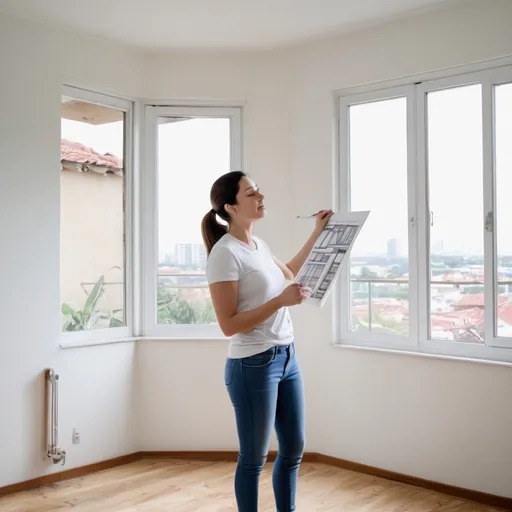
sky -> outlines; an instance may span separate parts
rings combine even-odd
[[[173,244],[202,243],[200,226],[202,218],[211,208],[209,199],[210,189],[215,180],[223,174],[230,171],[230,119],[184,119],[176,122],[159,124],[158,135],[158,173],[159,251],[160,257],[172,251]]]
[[[444,250],[473,254],[482,254],[483,240],[482,171],[482,118],[480,84],[428,93],[428,145],[430,207],[435,221],[430,234],[433,246],[442,241]],[[397,239],[399,255],[406,256],[408,249],[406,104],[405,97],[350,107],[351,194],[352,210],[370,210],[370,215],[353,249],[353,255],[386,254],[388,240]],[[172,251],[174,244],[201,243],[200,223],[203,216],[210,208],[209,191],[215,179],[230,170],[230,128],[228,119],[192,119],[160,123],[158,130],[158,190],[159,250],[160,258]],[[512,254],[512,202],[507,196],[512,187],[512,83],[496,88],[496,158],[498,251],[500,255]],[[108,152],[123,157],[123,123],[119,122],[96,126],[62,119],[62,137],[90,146],[100,153]]]

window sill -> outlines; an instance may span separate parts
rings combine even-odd
[[[225,342],[230,340],[224,337],[156,337],[148,336],[146,337],[124,337],[108,339],[100,339],[92,341],[64,341],[59,344],[61,349],[71,349],[114,344],[131,342],[144,341],[169,342],[189,342],[193,341],[206,342]]]
[[[468,363],[482,364],[512,368],[512,362],[506,361],[486,359],[466,357],[444,354],[414,351],[406,349],[393,349],[367,346],[363,346],[347,343],[332,343],[333,348],[342,349],[366,351],[380,353],[387,353],[387,354],[427,358]]]
[[[144,336],[137,339],[139,341],[145,341],[168,342],[188,342],[192,341],[213,342],[229,342],[229,338],[225,337],[207,336],[178,336],[172,337],[164,336],[166,337],[158,336]]]
[[[66,349],[81,348],[95,346],[115,344],[121,343],[134,342],[139,340],[141,338],[135,337],[119,337],[121,338],[104,339],[100,339],[92,341],[76,340],[78,341],[62,341],[59,345],[61,349]]]

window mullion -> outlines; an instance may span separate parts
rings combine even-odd
[[[409,248],[409,336],[411,343],[416,349],[419,348],[420,333],[419,328],[419,288],[418,241],[419,237],[418,222],[418,197],[419,193],[418,184],[417,135],[417,110],[415,86],[412,85],[407,92],[407,121],[408,183],[407,187],[408,199],[408,226]]]
[[[485,80],[482,84],[482,123],[483,141],[483,194],[484,238],[484,321],[485,341],[486,345],[492,345],[495,337],[496,309],[496,285],[495,281],[496,257],[496,233],[495,190],[494,157],[493,143],[494,139],[493,128],[494,123],[493,106],[493,87],[490,80]]]
[[[342,100],[339,104],[339,163],[340,167],[339,178],[339,211],[346,212],[350,211],[350,152],[349,133],[350,119],[348,102]],[[346,265],[338,281],[338,297],[340,297],[341,314],[338,313],[339,323],[338,341],[347,336],[350,331],[351,305],[350,304],[350,265]]]
[[[132,251],[132,270],[131,274],[132,284],[130,291],[130,296],[132,316],[132,335],[137,336],[142,336],[145,328],[144,323],[144,272],[143,265],[144,259],[142,237],[144,216],[142,205],[144,204],[142,174],[144,154],[145,129],[144,118],[144,104],[140,101],[136,101],[134,105],[132,132],[133,147],[131,153],[133,163],[132,168],[131,192],[132,210],[130,216],[132,227],[130,235],[130,247]]]
[[[418,301],[418,321],[419,343],[420,349],[430,337],[430,274],[429,241],[429,220],[428,187],[427,142],[427,128],[426,89],[420,84],[416,89],[416,138],[417,192],[417,226],[418,268],[417,279]]]
[[[143,276],[144,286],[143,314],[144,336],[153,335],[156,318],[156,301],[152,298],[156,296],[156,283],[157,257],[156,253],[158,228],[157,223],[157,184],[156,161],[157,149],[156,124],[157,120],[156,107],[146,106],[145,111],[145,170],[143,182],[143,203],[142,207],[143,219],[142,224],[144,228],[141,238],[143,250]]]

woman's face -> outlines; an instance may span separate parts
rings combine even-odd
[[[236,198],[237,200],[237,204],[230,207],[229,213],[236,219],[243,221],[254,221],[262,218],[265,216],[264,197],[260,192],[256,184],[249,177],[243,177],[239,183],[239,190]]]

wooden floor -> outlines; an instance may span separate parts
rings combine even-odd
[[[161,512],[237,512],[232,491],[234,463],[166,460],[141,460],[136,462],[76,479],[0,498],[0,512],[7,512]],[[297,512],[339,511],[344,512],[358,511],[363,512],[494,512],[498,510],[428,491],[316,463],[302,463],[300,475],[297,504]],[[260,512],[275,512],[271,487],[271,464],[267,464],[260,482]]]

